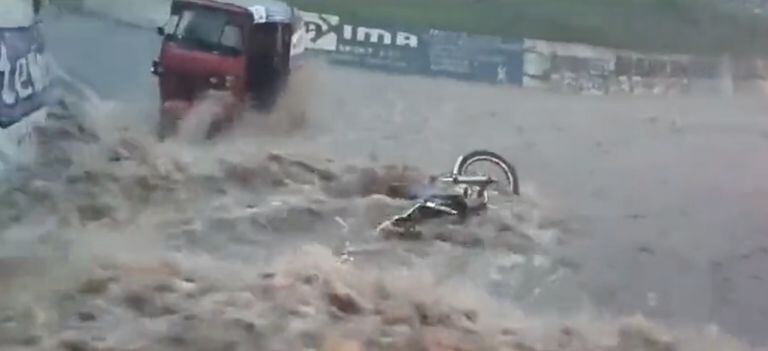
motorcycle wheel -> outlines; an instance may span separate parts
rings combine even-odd
[[[496,180],[503,184],[503,189],[511,192],[515,195],[520,195],[518,175],[516,169],[510,162],[500,155],[494,152],[485,150],[475,150],[459,157],[456,162],[453,169],[453,174],[460,175],[472,175],[469,168],[473,165],[481,163],[489,163],[502,172],[504,180]]]

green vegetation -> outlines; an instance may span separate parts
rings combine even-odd
[[[709,54],[728,52],[739,54],[768,54],[768,16],[754,14],[746,10],[723,4],[733,0],[289,0],[304,10],[339,14],[346,22],[379,26],[398,26],[415,29],[432,28],[511,37],[580,42],[617,48],[663,52]]]

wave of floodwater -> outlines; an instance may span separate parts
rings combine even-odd
[[[492,211],[467,226],[434,226],[421,241],[397,241],[376,236],[377,224],[410,205],[386,191],[393,182],[420,185],[432,171],[409,165],[374,166],[324,158],[289,134],[255,138],[248,132],[211,144],[185,139],[158,144],[145,126],[130,124],[131,107],[101,100],[80,86],[81,93],[69,97],[69,107],[41,131],[42,157],[34,168],[25,169],[0,193],[0,347],[15,350],[311,350],[747,350],[751,348],[713,328],[690,329],[666,328],[640,317],[626,318],[600,317],[593,313],[543,315],[526,312],[524,306],[545,291],[561,291],[548,297],[553,303],[567,298],[584,307],[577,289],[568,289],[569,264],[552,259],[547,250],[566,233],[538,207],[536,197],[526,190],[521,200],[499,199]]]

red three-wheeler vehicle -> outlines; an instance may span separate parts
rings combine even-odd
[[[156,29],[163,38],[159,58],[152,62],[152,73],[158,77],[161,103],[157,132],[161,140],[175,134],[181,120],[187,117],[198,118],[188,112],[207,95],[216,94],[225,98],[215,100],[219,106],[208,127],[206,136],[210,138],[237,119],[245,109],[271,110],[285,88],[287,80],[298,61],[298,56],[304,52],[304,25],[297,9],[277,0],[173,0],[169,19],[165,25]]]

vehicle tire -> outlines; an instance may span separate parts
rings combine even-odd
[[[221,119],[214,119],[210,124],[205,136],[206,140],[211,140],[217,136],[217,135],[223,131],[225,125],[225,121]]]
[[[514,166],[502,156],[494,152],[485,150],[475,150],[459,157],[456,162],[453,169],[453,174],[458,175],[467,175],[470,166],[481,162],[488,162],[496,166],[504,175],[505,188],[510,189],[515,196],[520,194],[518,174]]]
[[[176,121],[171,118],[165,117],[160,117],[157,128],[157,134],[158,138],[161,142],[172,136],[175,133],[177,125]]]

